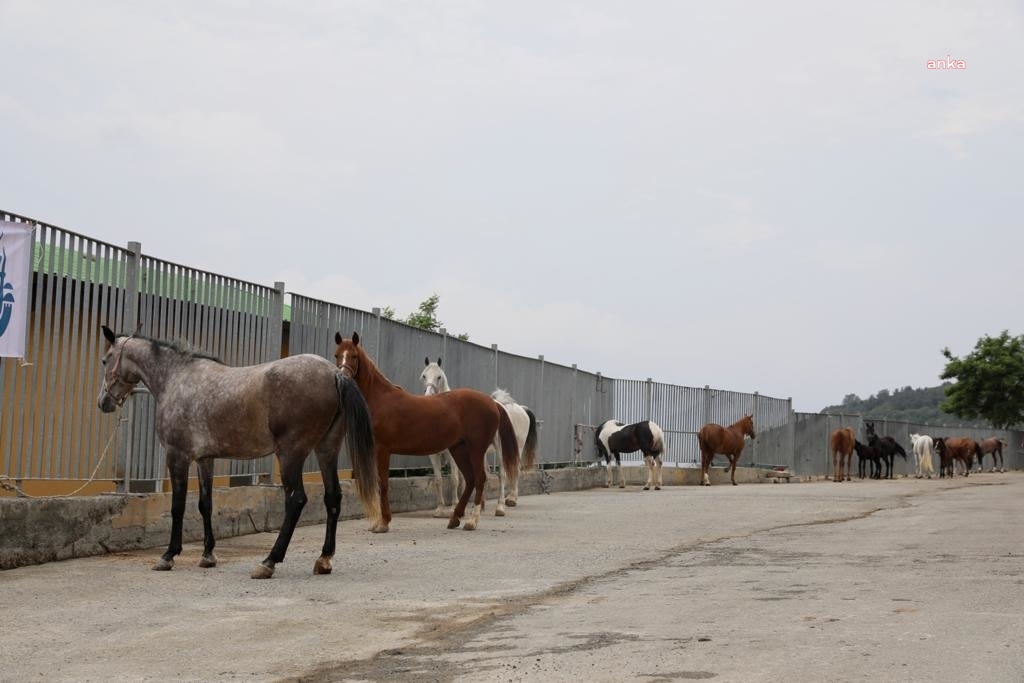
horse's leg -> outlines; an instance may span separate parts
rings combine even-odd
[[[610,456],[605,458],[606,480],[604,487],[609,488],[612,483],[611,457]]]
[[[663,463],[660,455],[655,457],[656,471],[655,490],[660,490],[662,486],[663,482],[662,477],[662,469]]]
[[[199,499],[198,508],[203,520],[204,532],[204,551],[199,563],[200,567],[205,568],[216,567],[217,559],[214,553],[215,540],[212,525],[212,501],[213,459],[205,458],[197,461],[197,465],[199,477]]]
[[[388,473],[391,468],[391,452],[387,449],[377,445],[375,456],[377,463],[377,478],[380,483],[380,519],[369,530],[376,534],[384,534],[388,532],[388,527],[391,523],[391,503],[388,499],[388,488],[389,490]]]
[[[437,493],[438,499],[437,506],[433,514],[434,517],[448,517],[445,492],[445,487],[442,469],[442,453],[429,454],[429,458],[433,469],[433,480]]]
[[[268,579],[272,577],[277,563],[284,561],[291,538],[307,499],[302,479],[302,465],[308,452],[289,452],[281,450],[278,456],[281,473],[282,485],[285,495],[285,515],[277,538],[269,554],[251,573],[252,579]],[[340,500],[340,490],[338,496]]]
[[[714,453],[708,454],[702,450],[702,461],[701,465],[702,477],[702,486],[711,486],[709,476],[709,469],[714,456]]]
[[[505,516],[506,512],[505,507],[506,503],[505,484],[505,476],[504,467],[500,457],[497,455],[497,451],[489,448],[485,456],[485,472],[486,470],[486,458],[489,453],[494,453],[497,474],[499,481],[499,491],[496,509],[495,510],[495,516]]]
[[[342,494],[337,469],[337,454],[341,444],[322,444],[316,449],[321,476],[324,487],[324,503],[327,517],[326,524],[325,539],[321,555],[314,564],[314,574],[330,574],[332,570],[332,561],[336,548],[336,534],[342,499]]]
[[[479,460],[473,459],[473,472],[475,479],[473,490],[475,492],[474,501],[474,507],[472,513],[463,525],[463,530],[474,530],[478,527],[481,514],[483,510],[486,491],[487,480],[486,453]],[[498,466],[499,478],[501,475],[501,464],[499,461]],[[471,490],[467,485],[467,491]],[[501,499],[499,499],[499,506],[501,503]]]
[[[184,453],[169,450],[166,457],[169,477],[171,481],[172,491],[171,516],[172,522],[170,542],[166,551],[152,568],[155,570],[171,570],[174,564],[174,559],[182,550],[182,537],[183,519],[186,503],[189,462]]]
[[[653,459],[651,456],[644,454],[644,462],[647,469],[647,479],[645,485],[643,486],[643,490],[649,490],[653,483],[654,475],[654,468]]]
[[[626,488],[626,486],[623,468],[622,470],[621,458],[619,453],[615,453],[616,469],[618,474],[619,482],[619,488]]]
[[[475,487],[475,479],[474,468],[471,464],[468,450],[465,444],[461,444],[449,450],[465,480],[465,485],[454,507],[448,522],[447,528],[451,529],[459,527],[467,505],[469,497]]]
[[[737,466],[739,455],[734,456],[730,455],[729,460],[731,476],[731,481],[732,485],[736,486],[737,484],[735,477],[736,466]]]
[[[837,477],[839,476],[839,470],[840,466],[837,458],[839,452],[833,451],[832,456],[832,463],[833,471],[832,478],[833,482],[837,481]]]

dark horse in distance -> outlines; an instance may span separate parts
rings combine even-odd
[[[894,473],[895,455],[900,454],[906,462],[907,456],[905,449],[891,436],[884,436],[880,437],[876,435],[874,422],[869,421],[865,423],[865,428],[868,440],[868,445],[878,450],[880,454],[881,460],[886,466],[886,474],[881,478],[894,479]]]

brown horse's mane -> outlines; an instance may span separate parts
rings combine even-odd
[[[151,352],[156,356],[166,350],[171,351],[190,360],[210,360],[222,365],[224,364],[220,358],[212,355],[186,348],[177,343],[158,339],[143,335],[132,335],[130,338],[142,340],[149,343]]]

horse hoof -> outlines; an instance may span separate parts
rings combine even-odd
[[[211,568],[217,566],[217,560],[216,556],[212,552],[208,555],[203,555],[199,561],[198,566],[202,568]]]
[[[373,533],[386,533],[389,531],[389,527],[387,524],[377,523],[369,530]]]
[[[625,488],[625,484],[620,484],[619,487],[620,489],[624,489]]]
[[[513,499],[506,498],[505,502],[505,506],[506,505],[510,507],[516,507],[517,505],[517,501]]]
[[[476,522],[471,520],[467,520],[463,526],[463,530],[471,531],[476,530]]]
[[[650,490],[650,487],[649,486],[645,486],[644,485],[643,490],[647,491],[645,490]]]
[[[260,564],[251,572],[251,578],[256,579],[267,579],[272,578],[275,569],[262,564]]]
[[[152,568],[153,570],[158,571],[168,571],[172,569],[174,564],[174,560],[167,560],[161,557]]]
[[[447,528],[450,529],[458,528],[460,524],[460,520],[457,518],[451,518],[448,523]]]
[[[607,484],[603,485],[604,488],[610,488],[610,484],[605,483]]]
[[[332,563],[331,558],[321,556],[314,564],[314,574],[318,575],[329,574],[332,572]]]
[[[655,490],[657,491],[661,490],[661,487],[659,486],[655,486],[654,489]]]
[[[495,516],[502,517],[506,516],[506,512],[504,508],[497,508],[495,511]]]
[[[738,485],[737,483],[733,481],[733,482],[730,483],[734,486],[737,486]]]
[[[450,516],[452,510],[447,510],[443,508],[439,507],[434,511],[433,516],[435,518],[446,518]]]

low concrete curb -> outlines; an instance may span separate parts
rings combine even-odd
[[[62,498],[0,498],[0,569],[166,545],[170,532],[170,493],[156,493]],[[217,539],[277,530],[284,515],[283,494],[278,486],[248,486],[215,489],[213,527]],[[527,471],[520,477],[520,496],[597,488],[605,485],[605,470],[603,466]],[[438,503],[431,477],[391,478],[389,499],[394,513],[433,509]],[[300,525],[322,524],[327,520],[322,502],[323,488],[318,482],[305,484],[309,501],[301,516]],[[197,493],[189,492],[183,535],[186,542],[202,540],[202,521],[197,509]],[[701,476],[698,469],[663,468],[665,486],[698,485]],[[355,519],[363,516],[351,481],[343,480],[342,519]],[[736,468],[737,483],[764,483],[780,473],[752,468]],[[647,468],[631,466],[622,468],[628,486],[641,486],[646,482]],[[728,473],[717,467],[710,473],[713,485],[729,484]],[[497,494],[497,478],[489,477],[488,510],[492,510]]]

